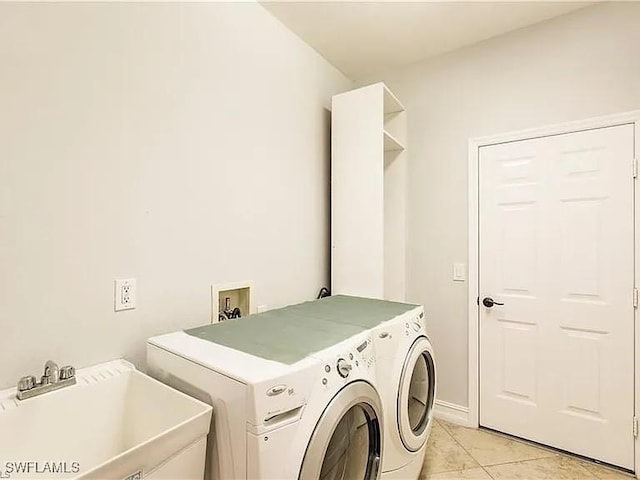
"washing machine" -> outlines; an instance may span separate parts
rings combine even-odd
[[[382,399],[385,429],[385,449],[383,455],[382,479],[418,479],[424,460],[427,442],[432,427],[433,409],[436,392],[436,369],[433,348],[426,334],[423,307],[418,307],[372,329],[377,360],[376,369],[377,387]]]
[[[148,372],[157,379],[214,406],[213,424],[208,442],[205,476],[211,479],[287,479],[374,480],[380,478],[383,446],[383,416],[381,399],[375,387],[375,360],[373,339],[370,331],[357,327],[310,318],[304,319],[285,311],[256,315],[218,324],[152,338],[147,343]]]

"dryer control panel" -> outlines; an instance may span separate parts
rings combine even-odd
[[[361,358],[363,365],[369,368],[373,366],[375,359],[372,346],[372,340],[371,336],[368,336],[365,341],[364,341],[356,347],[356,351]]]
[[[422,311],[416,316],[410,320],[408,319],[404,324],[405,336],[408,336],[418,334],[426,334],[426,329],[424,319],[424,312]]]

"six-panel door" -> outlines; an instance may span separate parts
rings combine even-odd
[[[480,148],[480,233],[480,421],[481,425],[633,470],[634,330],[633,292],[634,280],[633,180],[632,175],[634,126],[630,124],[489,146]],[[483,306],[482,299],[486,295],[505,305]]]

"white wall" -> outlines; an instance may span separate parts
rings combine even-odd
[[[467,260],[467,142],[469,138],[631,110],[640,108],[640,3],[607,3],[586,8],[565,16],[499,37],[384,76],[367,79],[361,83],[384,80],[408,109],[409,187],[408,300],[425,304],[429,319],[428,326],[436,351],[439,370],[439,399],[461,405],[467,405],[467,284],[452,282],[452,263]]]
[[[328,280],[329,108],[331,95],[349,88],[352,83],[254,2],[185,5],[169,4],[0,4],[0,321],[0,387],[12,385],[22,374],[38,374],[48,358],[80,367],[122,356],[144,365],[144,340],[152,335],[205,323],[210,319],[210,284],[243,280],[255,281],[257,304],[275,306],[311,299]],[[135,277],[138,283],[138,310],[117,313],[113,311],[113,279]]]

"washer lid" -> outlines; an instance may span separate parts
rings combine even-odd
[[[299,371],[314,372],[320,368],[320,361],[314,358],[308,357],[293,365],[288,365],[280,362],[272,361],[228,347],[200,339],[180,331],[151,338],[147,341],[149,346],[157,347],[156,354],[161,355],[174,354],[194,364],[225,375],[244,384],[256,384],[265,383],[264,391],[273,386],[287,382],[280,379],[290,377]]]

